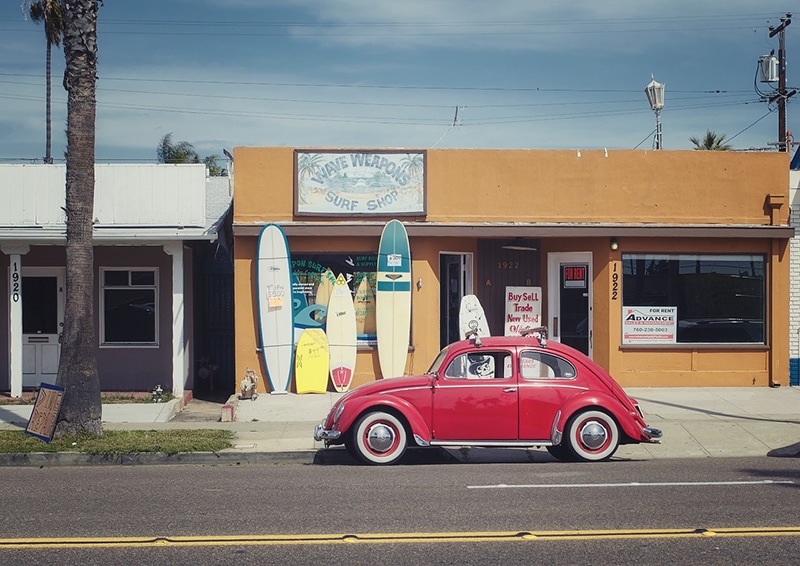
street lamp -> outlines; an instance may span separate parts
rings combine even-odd
[[[656,131],[653,142],[653,149],[662,149],[662,135],[660,117],[660,112],[664,105],[664,84],[656,82],[651,74],[651,81],[644,90],[646,94],[651,108],[654,112],[656,117]]]

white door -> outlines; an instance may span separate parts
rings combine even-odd
[[[547,295],[548,299],[548,327],[551,339],[564,343],[577,349],[591,357],[592,353],[592,257],[591,252],[548,253]]]
[[[36,387],[42,382],[54,384],[57,374],[60,350],[60,336],[63,326],[65,269],[60,268],[22,267],[22,315],[23,337],[23,387]]]

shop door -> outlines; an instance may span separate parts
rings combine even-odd
[[[472,276],[472,254],[440,253],[440,348],[460,339],[459,324],[459,313],[462,296],[473,293]]]
[[[60,335],[63,324],[64,296],[64,270],[56,268],[23,268],[22,287],[23,364],[23,387],[36,387],[42,382],[54,384],[57,374],[60,350]]]
[[[591,357],[592,353],[592,312],[591,308],[592,284],[592,260],[591,252],[548,253],[548,327],[551,339],[561,342],[573,347]]]

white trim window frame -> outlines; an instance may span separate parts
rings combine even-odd
[[[157,267],[101,267],[99,274],[100,289],[99,298],[99,331],[100,347],[129,348],[157,348],[159,344],[159,272]]]

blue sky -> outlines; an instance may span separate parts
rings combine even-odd
[[[574,0],[567,2],[536,0],[281,0],[106,0],[99,12],[96,158],[98,162],[154,162],[159,139],[171,132],[175,141],[189,141],[204,156],[243,146],[415,148],[651,149],[655,120],[643,90],[652,76],[666,85],[665,107],[661,114],[664,149],[691,149],[690,136],[702,136],[708,128],[727,135],[736,149],[773,148],[778,128],[777,109],[758,99],[755,77],[758,57],[778,48],[778,38],[767,35],[794,3],[782,0],[767,5],[761,0],[672,0],[666,3],[647,0]],[[19,0],[5,0],[0,15],[0,162],[31,162],[44,156],[45,45],[42,25],[23,19]],[[53,53],[53,157],[62,163],[65,150],[66,94],[61,86],[63,51]],[[800,84],[800,17],[786,31],[789,88]],[[788,104],[788,129],[800,128],[800,115],[795,115],[798,97]]]

